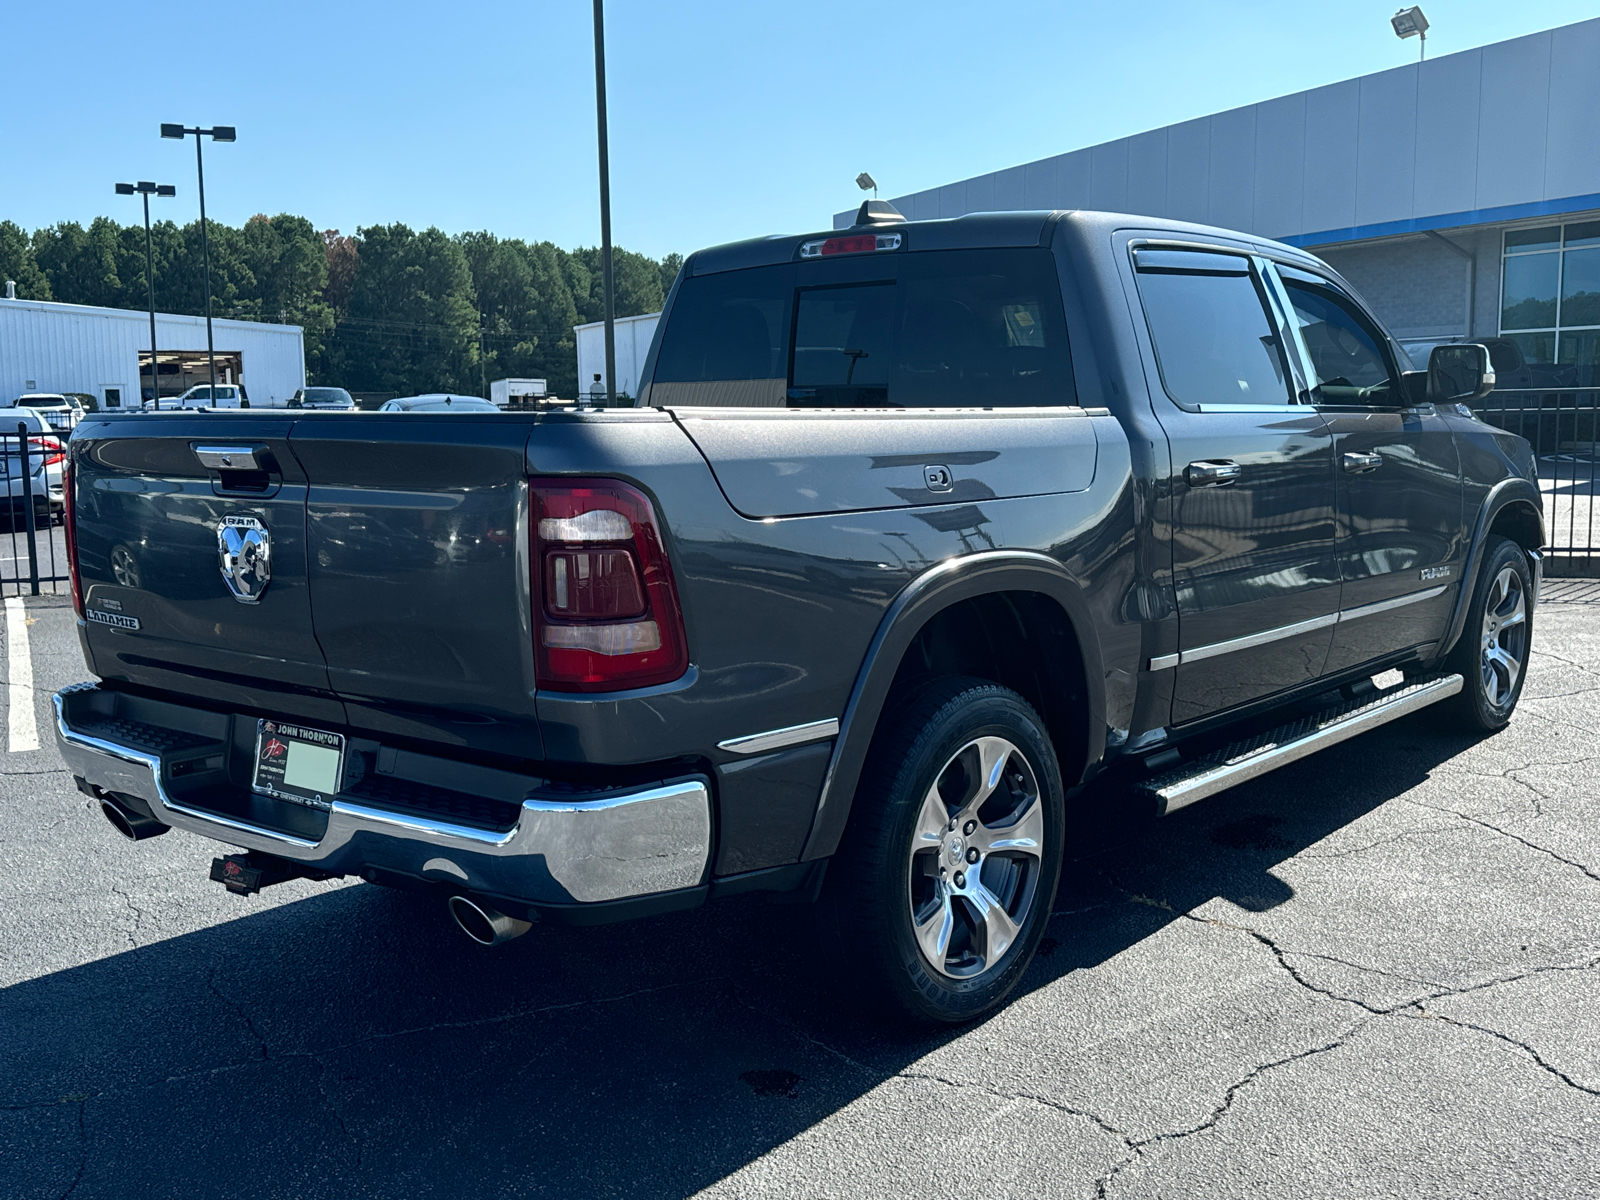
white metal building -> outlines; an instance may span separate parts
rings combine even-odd
[[[660,316],[658,312],[615,319],[615,344],[618,396],[637,396],[639,378]],[[578,369],[578,386],[581,397],[606,395],[604,321],[574,326]]]
[[[95,396],[103,409],[138,406],[151,389],[149,316],[148,312],[0,298],[0,404],[12,404],[18,396],[29,392],[84,393]],[[299,326],[212,319],[218,382],[242,383],[253,407],[282,406],[305,382],[303,335]],[[160,395],[168,397],[207,380],[205,320],[201,317],[157,313],[156,326]]]
[[[1551,363],[1578,384],[1600,380],[1600,18],[1324,86],[894,198],[892,202],[910,220],[944,218],[982,211],[1080,208],[1177,218],[1252,232],[1311,249],[1341,271],[1370,301],[1399,339],[1419,349],[1442,340],[1500,338],[1516,345],[1529,364]],[[836,214],[835,227],[847,227],[855,214]]]

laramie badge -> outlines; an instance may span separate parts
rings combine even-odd
[[[259,601],[270,581],[270,533],[259,519],[249,516],[231,515],[224,517],[218,529],[218,546],[221,574],[233,597],[241,603],[253,604]]]

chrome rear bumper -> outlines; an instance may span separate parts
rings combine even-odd
[[[162,754],[127,736],[108,735],[107,701],[114,696],[89,683],[63,689],[54,696],[57,744],[70,771],[97,790],[140,799],[157,821],[235,846],[267,853],[333,873],[356,875],[375,869],[454,886],[461,890],[541,904],[590,904],[692,888],[704,882],[711,849],[710,793],[706,781],[697,777],[632,789],[523,800],[514,827],[502,832],[366,805],[343,795],[333,799],[324,834],[314,840],[240,820],[186,801]]]

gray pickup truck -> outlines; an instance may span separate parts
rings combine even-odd
[[[1136,794],[1166,812],[1432,703],[1473,730],[1493,730],[1510,718],[1524,680],[1544,537],[1534,462],[1524,441],[1476,421],[1468,405],[1494,385],[1482,346],[1445,346],[1418,372],[1345,283],[1310,253],[1224,230],[1100,212],[1004,213],[916,223],[870,201],[849,230],[754,240],[695,253],[672,288],[633,408],[473,415],[260,411],[92,415],[71,438],[68,527],[83,651],[95,680],[57,694],[57,740],[79,785],[130,839],[182,828],[239,849],[214,861],[212,876],[241,894],[287,878],[344,876],[439,893],[467,934],[492,945],[545,920],[589,923],[670,911],[745,892],[814,901],[849,987],[924,1021],[960,1022],[1001,1004],[1037,948],[1068,849],[1067,800],[1121,764],[1083,803]]]

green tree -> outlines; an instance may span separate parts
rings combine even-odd
[[[673,252],[667,255],[660,263],[660,275],[663,304],[682,267],[683,261],[683,255]]]
[[[661,311],[664,301],[662,264],[642,255],[613,246],[613,270],[615,285],[615,316],[622,317]],[[569,256],[569,280],[583,323],[604,320],[603,274],[599,247],[574,249]],[[580,288],[580,282],[588,284]]]
[[[17,284],[17,297],[34,300],[48,300],[52,298],[49,280],[39,268],[34,256],[33,246],[26,232],[12,221],[4,220],[0,222],[0,285],[8,280]]]
[[[462,234],[457,238],[471,269],[480,314],[484,349],[483,375],[489,378],[546,378],[553,394],[573,396],[576,385],[576,366],[572,329],[578,314],[560,264],[559,251],[549,242],[530,244],[514,239],[501,241],[488,232]]]
[[[339,325],[330,344],[330,365],[340,376],[340,382],[354,390],[387,392],[476,391],[480,382],[477,310],[470,269],[462,247],[435,227],[417,233],[399,223],[358,229],[360,267],[352,287],[347,318]]]
[[[86,305],[115,306],[122,297],[122,286],[118,273],[120,227],[111,218],[97,217],[87,229],[75,222],[64,222],[35,232],[32,239],[34,259],[49,281],[52,297],[61,302]]]

